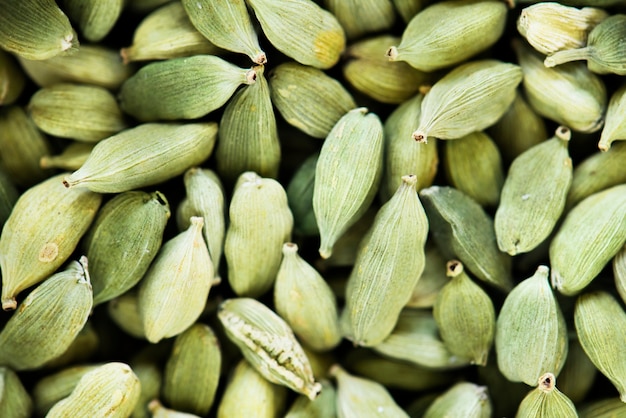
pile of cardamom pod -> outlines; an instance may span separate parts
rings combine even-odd
[[[0,0],[0,266],[2,283],[0,325],[0,417],[160,417],[386,417],[626,417],[626,140],[626,4],[623,0],[570,0],[513,4],[495,0]]]

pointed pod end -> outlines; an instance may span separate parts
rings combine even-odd
[[[402,182],[410,187],[416,187],[417,183],[418,180],[416,175],[415,174],[411,174],[409,175],[405,175],[401,177]]]
[[[446,276],[452,278],[459,276],[463,271],[464,270],[463,265],[459,260],[451,260],[447,262],[446,267]]]
[[[538,389],[545,393],[550,393],[556,386],[556,379],[553,373],[545,373],[539,378],[538,383]]]
[[[389,61],[396,61],[398,56],[398,51],[396,46],[393,46],[389,47],[385,54],[386,57],[388,57]]]
[[[558,126],[555,132],[555,136],[559,139],[563,141],[569,141],[571,138],[571,131],[568,127],[564,126]]]
[[[254,63],[256,64],[263,65],[267,64],[267,59],[266,55],[264,51],[259,51],[255,56],[251,57]]]
[[[332,253],[332,248],[322,247],[319,248],[319,253],[322,259],[327,259],[331,257]]]
[[[3,298],[2,303],[2,309],[5,311],[12,311],[16,309],[17,305],[17,303],[15,297],[11,297],[13,298]]]
[[[283,246],[282,251],[283,255],[287,255],[294,254],[298,252],[298,245],[294,243],[290,242],[288,242],[283,244]]]
[[[544,66],[548,68],[552,68],[556,66],[557,65],[553,57],[551,56],[549,56],[544,59]]]
[[[71,180],[71,176],[67,176],[69,177],[64,177],[63,181],[62,181],[64,186],[67,188],[70,188],[76,185],[76,182]]]
[[[609,142],[601,140],[600,141],[598,144],[598,148],[599,148],[601,152],[606,152],[610,149],[611,145],[610,142]]]
[[[313,401],[318,397],[322,390],[322,385],[318,382],[313,382],[309,384],[304,388],[303,393],[312,401]]]
[[[421,130],[420,131],[419,129],[412,133],[412,138],[419,143],[424,143],[425,145],[428,141],[427,140],[427,134]]]
[[[245,84],[251,85],[250,84],[255,84],[257,77],[257,67],[256,66],[246,71],[245,76]]]

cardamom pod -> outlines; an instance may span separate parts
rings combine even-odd
[[[51,407],[59,401],[69,396],[82,376],[86,373],[100,366],[99,364],[83,364],[67,367],[55,373],[49,374],[37,381],[31,391],[34,403],[34,410],[37,416],[45,416]]]
[[[146,339],[146,336],[142,320],[139,311],[137,291],[132,289],[108,302],[107,307],[108,314],[112,321],[123,331],[127,334],[139,339]]]
[[[489,418],[492,414],[492,408],[491,401],[487,387],[468,382],[459,382],[437,397],[426,411],[423,418],[456,417]]]
[[[438,294],[442,287],[448,283],[449,279],[446,275],[445,267],[447,261],[433,242],[427,241],[425,249],[425,267],[413,291],[410,299],[406,306],[408,308],[432,308],[436,300]]]
[[[615,282],[615,286],[618,293],[622,299],[626,304],[626,243],[623,248],[617,253],[613,259],[613,273]]]
[[[155,399],[159,397],[161,393],[163,374],[161,369],[161,365],[147,355],[144,357],[145,350],[131,359],[130,364],[133,371],[139,379],[141,386],[141,391],[139,399],[131,416],[133,418],[148,418],[153,417],[148,408],[149,404]],[[151,348],[156,346],[148,346]]]
[[[63,0],[63,6],[69,18],[76,23],[82,35],[90,42],[96,42],[100,41],[109,34],[118,20],[125,4],[125,0],[90,1],[86,2],[82,0]]]
[[[626,136],[626,131],[624,128],[624,113],[626,110],[626,83],[616,90],[611,97],[608,106],[605,119],[605,124],[601,132],[600,140],[598,144],[599,149],[604,152],[608,151],[614,141],[623,140]]]
[[[92,358],[100,345],[100,338],[93,327],[92,322],[87,321],[82,329],[78,333],[67,349],[59,356],[45,363],[43,367],[47,369],[57,369],[72,364],[76,364],[84,362]]]
[[[422,9],[426,6],[425,1],[421,0],[392,0],[396,10],[401,17],[404,22],[407,23]]]
[[[336,416],[336,399],[337,395],[335,389],[330,382],[323,380],[321,381],[322,389],[319,396],[313,401],[302,395],[298,396],[286,413],[284,417],[287,418],[297,418],[330,417]]]
[[[8,53],[0,49],[0,76],[3,80],[3,82],[0,86],[0,105],[4,106],[12,104],[18,99],[22,92],[26,83],[26,80],[23,73],[12,56]]]
[[[554,373],[546,373],[539,378],[537,387],[530,391],[520,404],[515,418],[546,418],[556,416],[566,418],[577,418],[578,414],[572,401],[556,387],[556,379]]]
[[[622,402],[618,396],[613,398],[609,398],[587,402],[579,408],[578,413],[580,418],[612,418],[621,416],[626,413],[626,403]]]
[[[294,233],[306,236],[318,236],[319,232],[313,208],[313,202],[314,184],[316,167],[320,152],[316,152],[307,158],[299,167],[293,175],[287,186],[286,190],[289,206],[294,218]]]
[[[588,357],[581,345],[575,332],[569,332],[569,344],[567,358],[563,368],[559,375],[559,389],[573,402],[577,404],[582,402],[593,387],[598,370]]]
[[[154,398],[149,402],[148,407],[150,414],[149,416],[152,418],[201,418],[200,416],[183,412],[178,411],[173,409],[167,408],[162,405],[158,399]]]
[[[366,34],[383,31],[390,29],[394,23],[395,19],[395,13],[393,3],[389,0],[369,0],[364,2],[357,0],[324,0],[324,5],[337,19],[343,28],[348,39],[354,39]]]
[[[16,418],[27,418],[31,416],[33,409],[33,401],[31,397],[24,387],[17,374],[9,368],[5,367],[0,367],[0,416]]]
[[[9,217],[20,195],[16,187],[1,167],[0,170],[0,231]]]
[[[95,143],[91,143],[72,141],[60,154],[54,155],[45,155],[40,158],[40,167],[43,169],[57,168],[62,170],[71,171],[78,170],[86,161],[95,145]]]

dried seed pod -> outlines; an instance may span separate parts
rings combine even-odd
[[[494,60],[478,60],[459,65],[435,83],[424,98],[417,129],[412,136],[416,141],[426,141],[428,136],[432,136],[442,139],[453,139],[462,137],[472,132],[480,131],[492,125],[504,114],[515,98],[517,85],[522,81],[522,71],[519,66]]]
[[[365,2],[357,0],[324,0],[325,7],[337,18],[344,30],[348,39],[352,39],[357,38],[367,33],[378,32],[390,29],[395,20],[395,14],[393,5],[390,0],[369,0]]]
[[[626,111],[626,85],[623,85],[614,92],[610,99],[606,113],[605,124],[601,132],[600,140],[598,146],[601,151],[608,151],[614,141],[624,140],[626,137],[626,132],[624,120],[624,115]]]
[[[150,418],[201,418],[199,415],[191,414],[164,407],[157,398],[153,398],[149,403],[147,407],[150,413]]]
[[[550,244],[551,281],[553,286],[561,293],[570,296],[575,295],[588,285],[602,270],[623,246],[626,239],[626,184],[622,184],[591,195],[574,207],[568,214]]]
[[[33,409],[33,400],[22,384],[17,374],[9,368],[5,367],[0,367],[0,416],[19,418],[27,418],[31,416]]]
[[[553,373],[546,373],[540,377],[536,388],[530,391],[520,404],[515,418],[546,418],[556,416],[566,418],[578,418],[578,414],[572,401],[556,387],[556,379]]]
[[[486,386],[481,386],[467,382],[459,382],[435,399],[425,413],[423,418],[434,418],[447,416],[452,417],[456,416],[460,417],[485,418],[491,417],[492,413],[492,408],[488,390]]]
[[[495,341],[498,366],[503,375],[512,381],[521,381],[531,386],[537,385],[539,377],[548,371],[557,376],[564,365],[567,356],[568,346],[567,331],[564,317],[548,282],[548,266],[539,266],[533,276],[519,283],[507,296],[498,316]]]
[[[298,396],[286,413],[285,418],[327,417],[332,417],[336,416],[336,399],[337,395],[335,389],[330,382],[324,380],[321,381],[322,389],[320,395],[313,401],[302,395]]]
[[[149,404],[160,396],[163,378],[161,368],[161,364],[157,364],[157,362],[151,359],[142,358],[142,352],[131,360],[130,365],[140,382],[141,386],[141,391],[139,399],[131,416],[133,418],[154,418],[150,413],[149,409]]]
[[[578,409],[579,418],[611,418],[618,417],[626,413],[626,403],[622,402],[619,397],[591,401],[586,403]]]
[[[559,388],[571,401],[577,404],[582,402],[587,396],[594,384],[598,370],[588,357],[577,338],[575,332],[569,332],[569,344],[567,358],[563,368],[559,375]]]
[[[54,404],[70,395],[74,388],[83,375],[100,366],[97,364],[86,364],[82,365],[77,365],[65,368],[52,374],[47,375],[39,380],[34,386],[31,391],[34,403],[34,410],[37,416],[44,416]]]
[[[626,243],[623,248],[616,254],[613,260],[613,271],[616,289],[618,293],[622,299],[626,304]]]
[[[277,2],[270,0],[246,0],[258,20],[265,35],[272,45],[281,52],[302,64],[322,69],[330,68],[336,64],[345,46],[345,34],[339,22],[334,15],[319,6],[311,0],[293,0],[286,2]]]
[[[286,189],[289,206],[294,218],[294,233],[306,236],[315,236],[319,235],[319,229],[315,217],[313,206],[314,181],[315,177],[316,165],[320,154],[316,152],[305,160],[296,171],[290,181]]]
[[[622,349],[626,343],[626,314],[617,300],[607,292],[600,291],[580,295],[576,301],[574,316],[576,331],[581,345],[589,358],[602,374],[608,378],[618,391],[622,402],[626,402],[626,352]]]
[[[61,356],[55,358],[45,363],[43,367],[47,369],[55,369],[72,364],[76,364],[84,362],[93,357],[100,345],[100,339],[90,321],[87,321],[84,326],[77,335]]]
[[[83,256],[80,262],[73,261],[67,269],[50,277],[31,292],[21,303],[0,334],[0,364],[8,366],[14,370],[33,370],[64,353],[84,326],[92,308],[92,293],[86,268],[87,260]]]
[[[425,267],[413,291],[410,299],[406,306],[408,308],[432,308],[439,292],[450,280],[446,275],[446,259],[432,242],[428,241],[425,248]]]
[[[79,169],[86,161],[95,145],[94,143],[77,142],[71,142],[60,154],[54,155],[45,155],[40,158],[40,167],[44,169],[56,168],[68,171],[74,171]]]
[[[484,0],[446,0],[426,7],[413,17],[404,30],[401,43],[397,47],[393,46],[387,51],[388,59],[406,61],[412,66],[420,70],[429,72],[458,64],[485,50],[494,44],[500,37],[504,31],[507,12],[507,7],[503,2]]]
[[[246,7],[244,0],[203,0],[199,1],[183,0],[182,4],[193,26],[212,43],[226,50],[246,54],[254,63],[264,65],[267,61],[266,54],[260,47],[256,33]]]
[[[218,316],[224,328],[229,339],[238,346],[245,359],[266,379],[273,383],[283,385],[314,400],[322,388],[321,384],[315,381],[309,361],[307,357],[288,324],[268,307],[254,299],[247,298],[228,299],[221,304],[218,312]]]
[[[147,123],[124,131],[99,142],[94,148],[84,165],[78,170],[63,178],[63,183],[67,188],[82,187],[101,193],[118,193],[156,184],[172,178],[183,173],[189,168],[203,162],[211,155],[217,136],[217,124],[213,122],[207,123],[179,124],[167,124]],[[150,138],[151,142],[144,139]]]
[[[14,103],[18,99],[22,92],[26,81],[23,73],[11,55],[0,49],[0,78],[4,81],[0,86],[0,105],[3,106]]]
[[[288,62],[279,65],[270,73],[269,84],[272,102],[287,122],[309,135],[318,138],[325,138],[335,124],[346,112],[356,107],[355,102],[351,95],[336,79],[332,78],[319,69],[293,62]]]
[[[109,316],[114,323],[127,334],[139,339],[146,339],[146,336],[141,316],[139,312],[138,299],[137,292],[134,290],[130,290],[107,303],[107,311]]]
[[[560,125],[553,137],[532,147],[517,157],[510,166],[502,191],[500,203],[495,214],[494,225],[499,249],[513,256],[533,250],[543,242],[551,233],[564,210],[566,199],[573,177],[572,163],[568,150],[568,144],[571,137],[570,129]]]
[[[9,217],[20,195],[16,187],[9,178],[7,174],[0,167],[0,231]]]
[[[358,220],[371,204],[376,194],[382,173],[383,157],[383,126],[377,115],[368,112],[367,108],[357,108],[346,113],[335,125],[325,140],[320,153],[316,168],[313,201],[313,206],[320,233],[321,240],[319,252],[322,258],[329,258],[336,241],[348,228]]]
[[[392,0],[396,10],[401,17],[404,22],[407,23],[421,10],[426,6],[426,2],[422,0]]]
[[[72,21],[76,23],[82,34],[88,41],[95,42],[101,41],[112,30],[120,15],[125,4],[124,0],[91,1],[87,2],[80,0],[63,0],[62,3],[64,10]]]

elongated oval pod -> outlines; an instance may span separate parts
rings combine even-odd
[[[401,42],[397,47],[393,46],[386,52],[390,60],[406,61],[412,66],[420,70],[429,72],[448,67],[460,63],[492,46],[501,36],[504,31],[507,14],[507,8],[504,2],[484,0],[447,0],[428,6],[412,18],[404,30]]]
[[[15,186],[4,171],[4,170],[0,168],[0,229],[1,229],[11,213],[15,204],[19,198],[20,194]]]
[[[15,60],[10,54],[4,51],[0,51],[0,75],[4,81],[0,87],[0,105],[6,105],[13,104],[18,99],[22,92],[26,83],[26,79],[22,70],[20,69]]]
[[[146,336],[141,316],[139,311],[137,290],[132,289],[113,299],[107,303],[107,312],[111,320],[124,332],[138,339],[146,339]]]
[[[367,0],[365,3],[358,0],[324,0],[325,7],[337,18],[344,30],[348,39],[354,39],[368,33],[384,31],[390,29],[395,20],[395,15],[393,3],[389,0]]]
[[[219,306],[218,316],[224,328],[229,339],[238,346],[245,359],[268,381],[285,386],[296,392],[304,395],[313,400],[317,397],[322,387],[320,383],[315,381],[309,361],[307,357],[288,324],[279,316],[262,303],[250,298],[235,298],[226,300]]]
[[[487,387],[468,382],[459,382],[450,388],[445,392],[436,398],[424,414],[424,418],[451,417],[457,417],[488,418],[492,416],[492,406]]]
[[[582,347],[574,330],[571,330],[568,336],[569,343],[567,359],[559,375],[559,388],[570,400],[576,404],[580,403],[585,399],[592,389],[598,372],[598,370],[589,358]]]
[[[241,84],[254,84],[258,74],[252,69],[240,68],[216,56],[210,55],[196,55],[198,56],[176,58],[148,64],[124,82],[119,93],[121,109],[143,122],[162,120],[193,119],[202,117],[224,105]]]
[[[618,391],[622,402],[626,402],[626,352],[622,349],[626,343],[626,314],[617,300],[607,292],[597,291],[580,295],[576,301],[574,317],[576,331],[581,345],[589,358],[602,374],[608,378]]]
[[[232,197],[229,210],[230,221],[224,244],[224,253],[228,267],[228,280],[231,287],[237,295],[244,296],[257,297],[268,291],[274,282],[281,263],[282,255],[281,250],[284,243],[290,240],[293,223],[293,217],[288,207],[286,192],[276,180],[261,177],[253,172],[247,172],[241,175]]]
[[[319,252],[322,258],[329,258],[336,241],[348,228],[358,220],[371,204],[376,194],[382,173],[383,157],[383,126],[377,115],[368,112],[367,108],[357,108],[346,113],[335,125],[324,142],[316,167],[313,201],[313,206],[320,233],[321,240]]]
[[[2,309],[7,310],[16,309],[16,296],[23,290],[47,278],[53,273],[70,257],[95,217],[102,199],[101,195],[85,190],[68,190],[63,188],[60,182],[65,174],[60,174],[30,188],[20,196],[4,226],[0,240],[0,266],[2,270]]]
[[[308,346],[317,351],[325,351],[331,349],[339,343],[342,337],[340,333],[336,299],[331,289],[322,276],[298,254],[298,246],[293,243],[285,243],[282,248],[283,258],[277,274],[274,289],[274,303],[277,312],[291,327],[296,335]]]
[[[598,146],[601,151],[608,151],[614,141],[623,140],[626,138],[625,120],[624,115],[626,111],[626,84],[624,84],[614,92],[610,99],[606,113],[605,124],[601,132],[600,140]]]
[[[268,84],[264,74],[264,66],[256,66],[252,69],[256,72],[256,83],[238,91],[228,103],[220,120],[219,139],[216,151],[217,173],[227,182],[233,183],[241,173],[248,171],[254,171],[264,177],[277,178],[281,155],[280,143]]]
[[[53,0],[32,0],[16,2],[9,0],[1,0],[0,7],[3,11],[0,21],[0,48],[30,60],[45,60],[63,53],[72,53],[78,49],[78,38],[68,18]]]
[[[357,258],[346,287],[346,307],[343,314],[347,317],[348,328],[345,335],[356,345],[372,346],[384,340],[393,331],[401,311],[408,301],[425,265],[424,247],[428,233],[428,220],[415,189],[417,178],[412,175],[402,177],[403,182],[395,194],[379,211],[370,230],[359,246]]]
[[[446,260],[436,245],[431,241],[427,241],[425,249],[425,267],[413,291],[410,299],[406,306],[409,308],[432,308],[436,300],[439,290],[449,282],[449,278],[446,275]]]
[[[24,300],[0,333],[0,364],[8,366],[14,370],[32,370],[61,355],[71,344],[85,324],[92,309],[92,292],[87,269],[87,260],[83,256],[79,262],[73,261],[68,268],[50,277],[31,292]]]
[[[615,256],[612,264],[616,290],[624,302],[626,303],[626,243],[624,246]]]
[[[552,285],[561,293],[570,296],[577,294],[595,278],[623,246],[626,239],[626,184],[621,184],[591,195],[578,204],[569,212],[550,244],[549,254],[552,271],[551,276]]]
[[[36,382],[31,391],[34,404],[34,410],[37,416],[45,416],[51,407],[59,401],[69,396],[82,376],[86,373],[100,366],[99,364],[81,364],[65,368],[52,374],[47,375]]]
[[[413,138],[418,141],[425,141],[429,135],[442,139],[453,139],[462,137],[472,132],[480,131],[492,125],[504,114],[515,98],[517,85],[522,81],[522,71],[518,65],[489,59],[469,62],[458,66],[435,83],[424,98],[417,129],[413,133]]]
[[[497,318],[495,345],[499,370],[511,381],[521,381],[531,386],[536,386],[540,376],[548,371],[557,376],[564,365],[568,349],[567,331],[564,317],[548,282],[549,272],[547,266],[539,266],[533,276],[519,283],[507,296]]]
[[[325,138],[335,124],[346,112],[356,107],[355,101],[349,92],[335,79],[327,75],[321,70],[294,62],[288,62],[279,65],[270,73],[269,84],[272,102],[286,121],[293,126],[316,138]]]
[[[86,3],[81,0],[63,0],[63,6],[70,19],[76,23],[82,35],[90,42],[97,42],[102,40],[112,30],[120,15],[125,4],[125,0],[110,0]]]
[[[18,418],[27,418],[31,416],[33,409],[33,400],[22,384],[17,374],[9,368],[5,367],[0,367],[0,413],[2,416]]]
[[[258,38],[248,12],[244,0],[203,0],[199,1],[183,0],[182,4],[193,26],[212,43],[226,50],[245,54],[256,64],[265,64],[267,60],[266,55],[259,45]]]
[[[182,333],[196,321],[204,309],[214,278],[213,267],[208,250],[202,236],[203,218],[193,217],[189,228],[163,244],[154,261],[139,284],[138,305],[147,340],[153,343]]]
[[[572,401],[556,387],[556,379],[553,373],[546,373],[540,377],[536,388],[530,391],[520,404],[516,414],[516,418],[546,418],[556,416],[566,418],[578,418],[578,414]]]
[[[69,346],[63,353],[63,354],[45,363],[43,367],[48,370],[55,369],[69,365],[81,363],[87,361],[93,357],[100,344],[100,339],[91,322],[87,321],[84,326],[79,332]]]
[[[131,191],[118,194],[102,207],[84,241],[90,268],[90,272],[94,295],[94,306],[115,298],[136,285],[145,274],[161,246],[163,235],[170,213],[169,205],[164,195],[159,192],[148,193],[140,191]]]
[[[369,379],[355,376],[350,374],[336,363],[330,370],[331,375],[337,380],[337,418],[344,418],[371,415],[374,411],[382,416],[403,418],[408,416],[405,411],[401,409],[384,386]]]
[[[317,161],[320,153],[316,152],[307,158],[296,171],[287,186],[286,190],[289,206],[294,218],[294,233],[306,236],[318,236],[319,232],[313,208],[313,199],[315,175]]]
[[[44,169],[55,168],[67,171],[74,171],[79,169],[84,164],[95,145],[95,143],[89,143],[76,141],[69,144],[60,154],[52,155],[45,155],[40,158],[40,167]]]
[[[166,124],[148,123],[124,131],[101,141],[95,146],[87,160],[80,169],[63,178],[63,183],[67,188],[82,187],[101,193],[118,193],[156,184],[172,178],[183,173],[189,168],[203,162],[211,155],[217,136],[217,124],[213,122],[207,123],[177,124]]]
[[[206,54],[211,55],[218,53],[220,49],[203,36],[192,24],[181,2],[171,2],[153,11],[144,18],[135,29],[131,46],[120,49],[120,54],[125,63],[139,61],[167,59]]]
[[[613,397],[587,402],[578,409],[579,418],[609,418],[618,417],[626,413],[626,403],[622,402],[619,397]]]
[[[148,407],[150,403],[161,395],[161,390],[163,378],[162,365],[153,359],[142,359],[138,358],[141,354],[131,359],[130,365],[140,382],[141,386],[141,391],[139,399],[131,416],[133,418],[147,418],[151,417]]]
[[[140,396],[141,386],[138,378],[127,364],[118,362],[111,362],[103,365],[83,375],[70,395],[53,406],[46,416],[50,418],[61,418],[69,416],[105,416],[113,418],[121,418],[128,417],[132,412]]]
[[[422,9],[425,7],[425,3],[427,3],[422,0],[392,0],[396,10],[401,17],[404,22],[407,23]]]
[[[336,401],[337,395],[336,390],[331,383],[325,380],[321,380],[322,389],[318,397],[313,401],[302,395],[297,397],[287,412],[284,418],[293,418],[332,417],[336,416]]]
[[[494,226],[499,249],[513,256],[517,254],[531,251],[541,244],[550,234],[563,213],[567,196],[573,177],[572,162],[567,149],[571,133],[567,127],[562,126],[557,128],[553,137],[534,146],[517,157],[510,166],[502,191],[499,205],[494,218]]]

